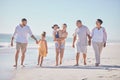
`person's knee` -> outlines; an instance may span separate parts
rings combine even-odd
[[[59,53],[56,53],[56,58],[60,57],[59,56]]]
[[[21,50],[16,50],[16,53],[19,53],[20,51]]]
[[[86,56],[86,53],[83,53],[83,56]]]
[[[76,53],[77,56],[81,55],[79,54],[81,53]]]
[[[44,57],[41,57],[42,61]]]
[[[22,57],[25,57],[25,53],[22,53]]]
[[[18,55],[20,51],[21,50],[17,50],[16,53],[16,55]]]

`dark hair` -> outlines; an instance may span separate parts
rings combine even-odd
[[[66,23],[62,24],[65,25],[67,28],[67,24]]]
[[[43,32],[42,35],[44,37],[46,37],[46,32]]]
[[[56,24],[55,24],[51,27],[54,28],[56,26],[58,26],[58,28],[60,27]]]
[[[104,22],[100,19],[97,19],[97,21],[101,24]]]
[[[22,21],[28,21],[26,20],[28,19],[24,18],[20,21],[24,22]]]
[[[75,21],[78,22],[82,23],[82,21],[80,20]]]

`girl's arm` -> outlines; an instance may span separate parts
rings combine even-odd
[[[38,41],[38,45],[40,43],[41,39]]]
[[[47,41],[45,40],[46,52],[47,54],[48,52],[48,50]]]

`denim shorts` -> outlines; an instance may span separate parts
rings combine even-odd
[[[55,48],[65,49],[63,48],[65,48],[65,44],[63,44],[59,45],[59,43],[55,43]]]

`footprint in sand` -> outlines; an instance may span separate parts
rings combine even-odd
[[[103,78],[105,76],[98,76],[99,78]]]
[[[83,78],[82,80],[87,80],[87,78]]]

